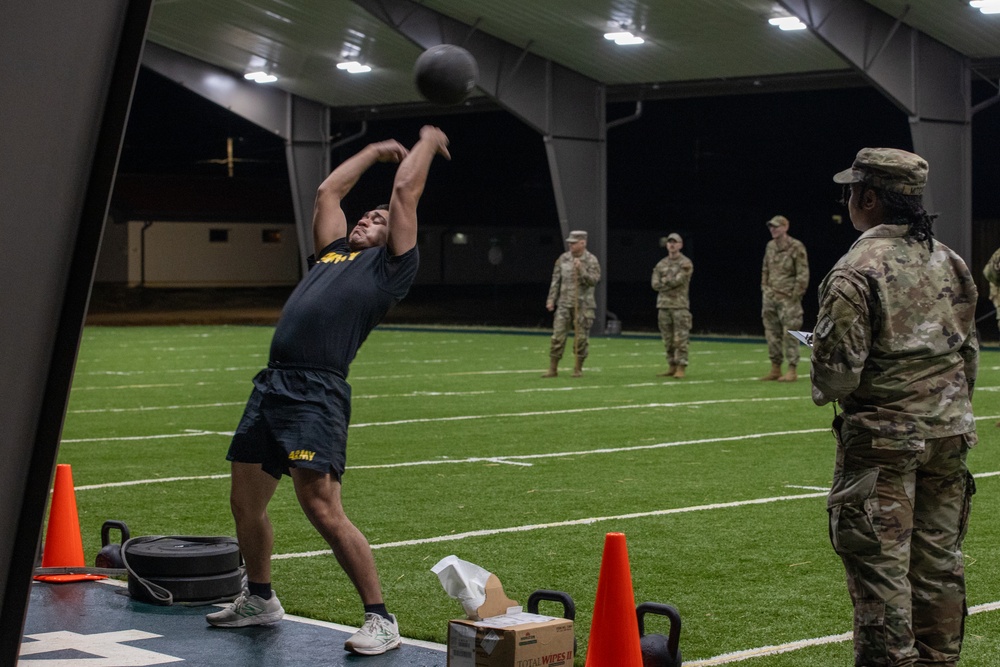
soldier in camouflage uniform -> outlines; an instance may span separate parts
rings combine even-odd
[[[852,167],[835,175],[834,181],[844,185],[851,222],[862,234],[823,280],[811,359],[812,398],[818,406],[837,400],[843,412],[832,422],[838,450],[828,502],[830,541],[843,562],[854,607],[855,666],[876,667],[924,664],[955,666],[960,657],[966,608],[962,543],[967,527],[974,481],[966,466],[966,452],[977,442],[971,399],[978,363],[978,345],[975,327],[976,288],[970,270],[955,252],[932,238],[932,217],[920,204],[928,167],[921,157],[898,149],[868,148],[859,151]]]
[[[574,350],[575,362],[573,377],[581,377],[584,360],[588,357],[590,330],[594,322],[596,305],[594,289],[601,277],[601,270],[597,258],[586,250],[587,231],[572,231],[566,240],[569,249],[556,260],[546,304],[547,310],[555,312],[550,350],[550,367],[542,378],[556,377],[558,373],[558,363],[564,352],[567,336],[570,331],[574,332]]]
[[[996,313],[998,322],[998,326],[1000,326],[1000,248],[993,253],[983,270],[983,274],[989,284],[989,299],[997,309]]]
[[[772,237],[766,247],[762,270],[761,286],[762,294],[762,316],[771,364],[771,371],[760,380],[796,381],[799,358],[799,343],[787,330],[801,330],[803,317],[802,298],[808,286],[809,272],[806,250],[802,243],[788,235],[789,220],[779,214],[766,223]],[[789,362],[786,374],[781,373],[783,357]]]
[[[666,238],[668,255],[657,263],[653,271],[651,281],[652,289],[658,292],[656,304],[658,311],[658,325],[665,348],[668,370],[657,375],[661,377],[683,378],[688,364],[688,352],[689,336],[692,325],[692,317],[689,308],[689,286],[693,271],[693,263],[681,251],[684,242],[679,234],[671,233]]]
[[[989,300],[994,304],[999,329],[1000,327],[1000,248],[993,253],[983,270],[983,274],[989,284]],[[995,424],[1000,429],[1000,420]]]

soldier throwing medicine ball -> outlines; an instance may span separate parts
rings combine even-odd
[[[594,290],[601,278],[601,270],[597,258],[586,250],[587,231],[571,231],[566,241],[570,250],[560,255],[555,264],[546,304],[547,310],[555,312],[550,349],[550,369],[541,377],[545,378],[556,377],[558,373],[558,364],[563,355],[569,331],[574,331],[574,346],[575,363],[573,377],[581,377],[584,360],[588,357],[589,345],[589,333],[595,317],[596,304]]]
[[[689,336],[692,325],[692,317],[689,308],[689,286],[693,271],[693,262],[680,252],[684,245],[681,236],[675,232],[666,237],[667,256],[658,262],[654,268],[651,279],[652,289],[657,291],[658,325],[665,348],[668,365],[668,370],[657,375],[661,377],[684,378],[688,363],[688,352]]]
[[[796,381],[799,356],[799,343],[787,330],[801,330],[803,318],[802,298],[808,288],[809,272],[806,250],[802,242],[788,235],[789,220],[780,214],[770,219],[766,224],[772,237],[766,247],[762,270],[761,286],[762,294],[762,316],[771,364],[771,372],[760,380]],[[784,358],[788,360],[788,370],[783,376],[780,369]]]
[[[393,305],[406,296],[419,266],[417,207],[434,157],[450,158],[447,136],[437,127],[423,126],[419,141],[408,151],[394,139],[369,145],[334,169],[318,188],[313,215],[314,256],[308,273],[288,298],[272,338],[268,366],[254,378],[254,388],[226,455],[231,462],[231,506],[247,576],[247,587],[228,608],[206,615],[210,625],[229,628],[275,623],[285,612],[271,587],[271,562],[274,533],[267,509],[283,475],[291,476],[297,500],[312,525],[326,541],[356,589],[364,607],[364,625],[344,643],[345,649],[361,655],[377,655],[401,646],[397,618],[387,611],[371,547],[363,534],[346,515],[341,498],[351,406],[351,389],[347,381],[350,364],[367,336]],[[377,163],[398,162],[390,202],[367,211],[349,233],[342,201],[366,172]]]
[[[820,285],[820,304],[811,357],[812,398],[818,406],[837,400],[843,412],[832,422],[837,446],[833,484],[828,499],[831,543],[844,564],[854,609],[855,666],[882,667],[921,664],[953,666],[959,661],[966,608],[962,546],[975,484],[966,464],[966,452],[977,441],[971,399],[978,363],[978,345],[975,327],[976,288],[968,267],[955,252],[932,238],[932,217],[923,210],[921,199],[929,165],[919,156],[898,149],[862,148],[851,167],[833,176],[843,185],[852,226],[862,233]]]

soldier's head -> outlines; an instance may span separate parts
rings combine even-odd
[[[571,232],[565,240],[568,245],[568,249],[574,257],[579,257],[583,255],[586,249],[588,233],[585,231],[576,230]]]
[[[388,241],[389,204],[384,204],[366,212],[358,221],[348,236],[348,242],[350,249],[356,251],[386,245]]]
[[[787,234],[789,226],[789,220],[784,216],[780,215],[776,215],[766,222],[766,225],[773,239],[783,239]]]
[[[922,205],[922,194],[927,182],[929,165],[921,156],[900,149],[888,148],[863,148],[858,153],[851,167],[835,174],[832,180],[844,186],[843,202],[847,207],[853,226],[861,232],[880,224],[904,224],[909,226],[909,234],[920,240],[930,240],[933,235],[931,225],[936,215],[927,214]]]
[[[683,241],[681,236],[676,233],[670,233],[666,238],[665,243],[669,256],[675,257],[683,247]]]

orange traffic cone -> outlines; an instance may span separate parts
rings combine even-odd
[[[67,464],[57,464],[55,480],[47,530],[43,549],[42,568],[76,568],[85,569],[84,557],[71,466]],[[55,583],[61,583],[101,579],[108,578],[103,575],[68,573],[70,574],[45,574],[34,576],[36,580]]]
[[[623,533],[607,533],[604,548],[586,657],[586,667],[643,667],[637,616],[625,537]]]

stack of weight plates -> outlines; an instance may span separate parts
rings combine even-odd
[[[243,575],[239,548],[235,539],[226,537],[147,537],[129,539],[122,548],[128,571],[128,590],[131,598],[142,601],[163,604],[164,600],[154,597],[140,579],[168,590],[175,602],[203,602],[235,597],[241,592]]]

